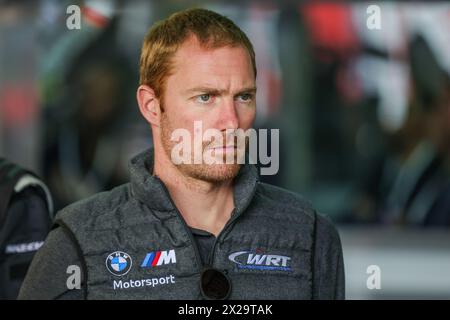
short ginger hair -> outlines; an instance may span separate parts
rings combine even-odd
[[[246,49],[250,57],[255,77],[256,79],[256,70],[255,55],[253,47],[250,41],[243,31],[238,27],[229,19],[215,12],[205,9],[195,8],[181,11],[173,14],[166,19],[158,22],[150,28],[144,40],[141,52],[140,63],[140,84],[149,86],[154,90],[156,97],[162,98],[165,82],[170,75],[172,64],[172,59],[178,49],[189,37],[194,36],[198,39],[200,45],[206,48],[219,48],[227,46],[241,46]]]

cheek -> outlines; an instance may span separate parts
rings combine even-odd
[[[245,130],[252,127],[256,116],[256,107],[251,107],[253,108],[249,108],[241,110],[238,114],[239,120],[239,127]]]
[[[182,100],[172,98],[168,98],[170,99],[165,100],[164,108],[166,115],[170,122],[172,129],[180,129],[182,128],[191,131],[193,127],[193,117],[186,111],[190,110]]]

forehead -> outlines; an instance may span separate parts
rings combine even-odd
[[[189,37],[179,48],[173,58],[173,67],[171,77],[187,85],[191,83],[220,86],[226,85],[234,87],[243,86],[252,86],[255,82],[251,59],[249,54],[243,46],[227,46],[216,48],[206,48],[200,44],[195,37]]]

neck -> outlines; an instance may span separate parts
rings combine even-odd
[[[172,199],[186,222],[188,226],[210,232],[217,236],[229,219],[234,206],[232,180],[228,180],[218,183],[213,183],[188,177],[181,172],[170,160],[163,149],[155,144],[154,174],[166,185]]]

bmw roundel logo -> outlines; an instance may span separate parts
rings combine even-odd
[[[126,274],[130,271],[132,265],[132,261],[131,256],[126,253],[121,251],[117,251],[112,253],[107,257],[106,262],[106,266],[109,272],[117,276],[122,276]]]

